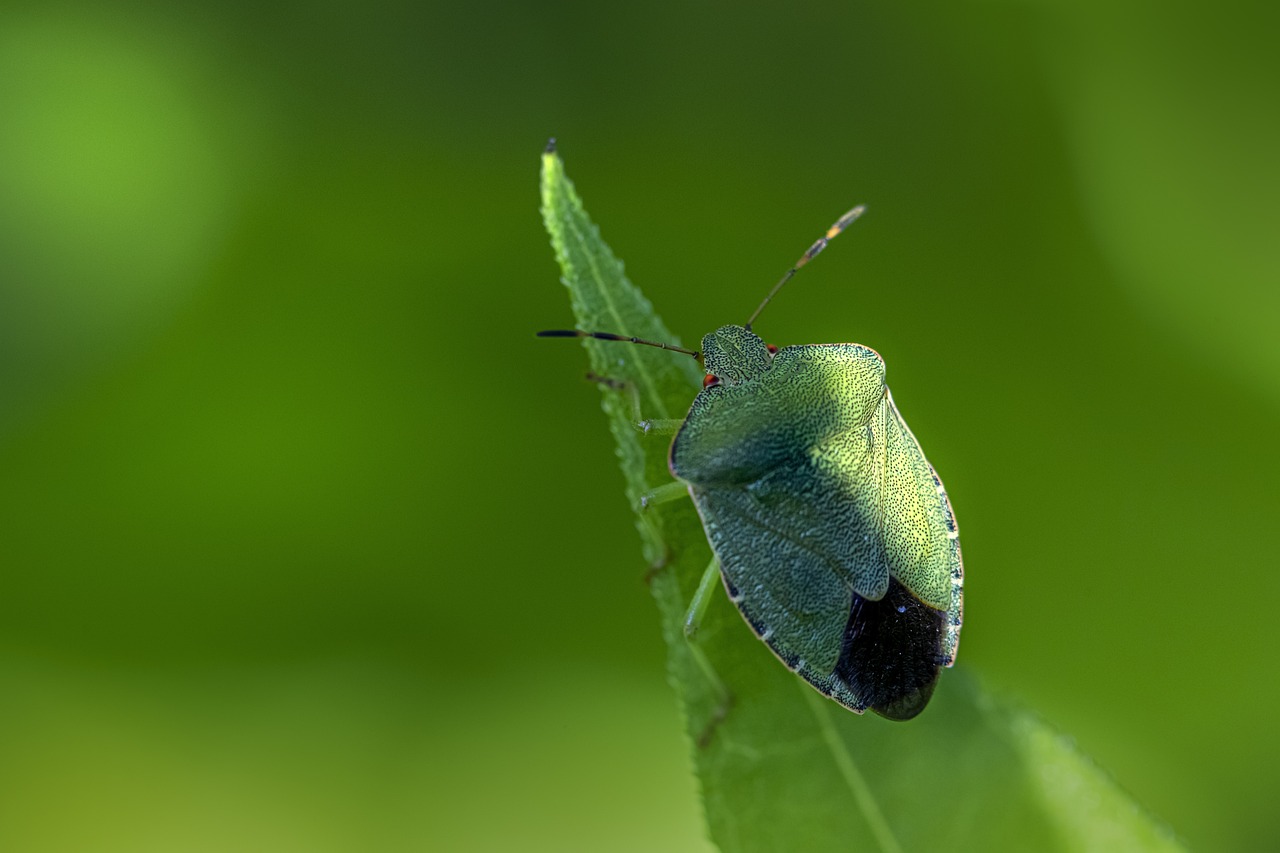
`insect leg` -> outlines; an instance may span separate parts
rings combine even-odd
[[[585,377],[590,381],[596,382],[613,390],[627,394],[631,402],[632,414],[632,421],[636,428],[646,434],[652,433],[659,434],[675,434],[683,423],[682,419],[646,419],[642,416],[638,390],[634,383],[623,380],[602,376],[593,372],[588,372]]]
[[[720,576],[719,561],[714,555],[704,572],[688,609],[684,622],[684,635],[691,655],[710,683],[717,703],[697,742],[699,747],[707,746],[716,728],[725,719],[734,698],[697,642],[697,633]]]
[[[597,374],[592,371],[586,374],[585,377],[588,381],[596,382],[604,386],[617,391],[622,391],[631,387],[629,383],[624,380],[617,379]],[[638,406],[638,398],[635,401]],[[633,398],[635,397],[633,390]]]
[[[646,575],[646,582],[650,582],[657,573],[666,566],[670,547],[666,544],[660,520],[656,514],[648,511],[653,506],[674,501],[689,496],[688,487],[681,481],[673,480],[650,490],[640,495],[638,504],[635,508],[637,521],[642,529],[642,534],[647,541],[662,549],[664,556],[652,565]]]
[[[688,488],[682,481],[675,480],[654,488],[640,496],[640,510],[646,510],[653,506],[671,502],[689,496]]]
[[[692,643],[696,641],[697,632],[704,617],[719,576],[719,560],[714,556],[704,572],[686,613],[684,624],[684,633],[686,640]]]
[[[647,434],[651,433],[660,434],[675,434],[685,422],[680,419],[647,419],[641,420],[636,423],[637,428]]]

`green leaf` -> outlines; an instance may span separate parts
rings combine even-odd
[[[670,502],[640,513],[639,496],[672,480],[666,465],[669,438],[644,434],[636,426],[636,405],[646,419],[683,418],[699,386],[701,371],[691,358],[658,349],[585,339],[584,343],[595,374],[628,383],[601,383],[603,401],[647,560],[654,568],[651,584],[668,649],[668,675],[681,701],[711,836],[722,850],[921,850],[925,849],[1144,850],[1180,849],[1171,832],[1148,816],[1103,773],[1062,738],[1028,714],[1002,707],[982,692],[961,666],[944,673],[931,705],[920,718],[904,723],[853,714],[819,695],[781,665],[755,637],[723,594],[716,593],[697,640],[734,696],[734,705],[703,746],[698,744],[718,704],[716,694],[690,652],[682,630],[684,613],[711,554],[691,501]],[[631,284],[584,209],[554,149],[543,157],[542,185],[543,214],[579,327],[679,344],[638,289]]]

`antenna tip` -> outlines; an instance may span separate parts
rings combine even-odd
[[[855,221],[864,213],[866,209],[865,205],[858,205],[842,216],[828,231],[826,235],[827,240],[833,238]]]
[[[576,330],[543,330],[536,333],[536,337],[579,337],[580,333]]]

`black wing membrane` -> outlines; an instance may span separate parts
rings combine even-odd
[[[905,720],[916,716],[929,701],[940,673],[947,615],[921,602],[895,579],[891,579],[887,594],[880,601],[869,601],[854,594],[839,660],[833,676],[876,713],[893,720]]]

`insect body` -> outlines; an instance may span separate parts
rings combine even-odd
[[[956,524],[945,490],[898,411],[885,381],[885,363],[873,349],[854,343],[770,347],[747,326],[727,325],[703,337],[701,354],[679,349],[703,360],[708,376],[670,446],[670,472],[686,485],[700,515],[728,594],[752,629],[786,665],[822,693],[860,714],[868,708],[895,721],[912,718],[928,704],[941,668],[954,662],[962,619],[962,564]],[[761,309],[791,276],[862,212],[856,207],[814,244],[765,299]],[[612,334],[571,330],[541,335],[592,337],[676,348]]]
[[[731,599],[757,634],[790,667],[820,691],[857,712],[869,708],[891,719],[909,719],[927,704],[940,668],[954,662],[961,620],[962,572],[956,525],[943,487],[897,410],[884,380],[885,364],[875,351],[857,344],[789,346],[772,353],[761,338],[741,326],[726,326],[704,337],[703,353],[710,381],[698,395],[670,450],[671,473],[687,484],[715,553]]]

